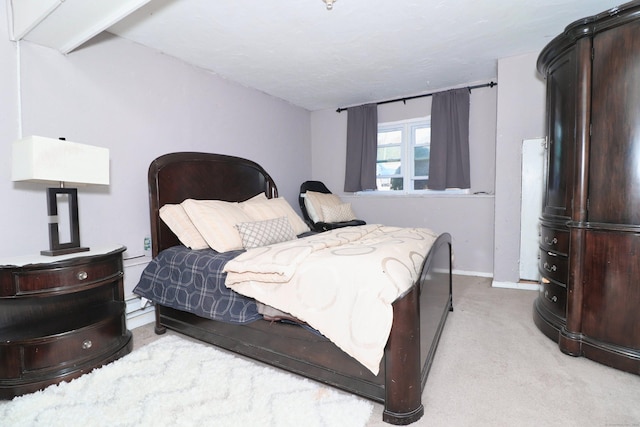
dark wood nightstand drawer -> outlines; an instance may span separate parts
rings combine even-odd
[[[568,260],[566,256],[550,251],[540,250],[539,270],[542,276],[563,285],[566,285],[568,277]]]
[[[75,365],[98,357],[103,353],[118,345],[125,332],[123,328],[122,316],[118,315],[104,320],[95,324],[70,332],[47,338],[43,338],[23,345],[23,363],[25,376],[34,371],[40,371],[48,369],[60,369],[66,365]]]
[[[19,378],[21,374],[20,360],[21,356],[20,347],[11,344],[11,343],[8,344],[4,343],[0,343],[0,378],[5,378],[10,379]]]
[[[65,292],[74,291],[81,287],[87,287],[100,282],[120,277],[122,274],[122,267],[119,259],[112,257],[101,262],[87,263],[75,266],[37,270],[27,270],[14,273],[14,280],[16,295],[21,295],[45,292],[49,294],[54,291]]]

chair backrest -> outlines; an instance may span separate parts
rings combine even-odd
[[[300,193],[304,193],[307,191],[311,191],[323,193],[327,194],[331,194],[331,192],[322,181],[306,181],[301,184],[300,189]]]
[[[306,208],[304,194],[308,191],[310,191],[328,194],[332,194],[330,190],[325,185],[325,184],[319,181],[305,181],[300,185],[299,202],[300,208],[303,215],[304,219],[311,229],[313,231],[320,232],[342,227],[364,225],[367,223],[363,220],[355,219],[348,221],[327,223],[325,222],[321,222],[315,223],[310,217]]]
[[[308,213],[304,202],[304,198],[303,194],[307,191],[311,191],[323,193],[327,194],[331,194],[331,191],[327,188],[325,184],[320,181],[306,181],[301,184],[300,188],[299,199],[299,205],[304,219],[313,230],[313,222],[310,217]]]

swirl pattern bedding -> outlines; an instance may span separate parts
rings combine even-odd
[[[393,321],[393,303],[416,283],[426,256],[437,237],[431,230],[423,228],[405,228],[376,225],[365,225],[338,229],[295,240],[248,250],[225,265],[227,287],[294,316],[317,330],[366,367],[376,376],[378,372]]]

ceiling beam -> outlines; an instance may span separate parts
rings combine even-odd
[[[150,1],[148,0],[7,0],[8,13],[10,22],[10,39],[15,41],[20,40],[25,40],[56,49],[65,55],[111,26]]]

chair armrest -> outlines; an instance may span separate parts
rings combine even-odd
[[[313,231],[326,231],[338,228],[341,228],[351,226],[356,226],[365,225],[366,223],[365,221],[356,219],[356,220],[347,221],[341,222],[330,223],[320,222],[313,224]]]

